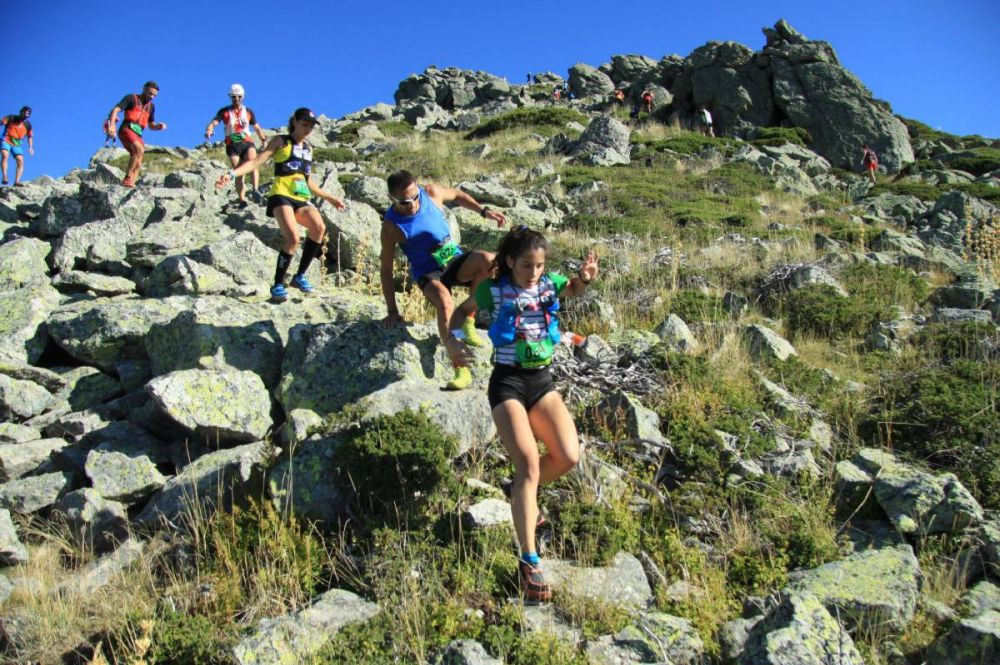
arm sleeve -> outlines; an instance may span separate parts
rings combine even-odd
[[[478,309],[488,312],[492,312],[494,305],[491,287],[494,282],[490,279],[485,279],[477,287],[473,295]]]
[[[26,120],[25,120],[24,124],[26,129],[26,136],[29,138],[33,138],[33,130],[30,121]]]
[[[224,115],[227,109],[228,108],[224,107],[218,110],[214,117],[213,121],[224,123],[225,119]]]
[[[155,119],[155,105],[152,103],[150,103],[149,122],[150,126],[151,125],[156,122]]]
[[[254,113],[253,110],[248,108],[248,120],[251,125],[253,125],[258,124]]]
[[[125,111],[131,108],[135,105],[135,96],[130,94],[126,94],[115,106],[116,106],[123,111]]]
[[[548,276],[552,281],[557,295],[559,295],[569,282],[569,278],[559,273],[548,273]]]

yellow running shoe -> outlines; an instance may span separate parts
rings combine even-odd
[[[472,382],[472,376],[469,368],[465,367],[454,367],[455,374],[453,379],[446,384],[445,389],[450,390],[459,390],[464,389],[470,386]]]
[[[475,326],[475,322],[474,317],[470,316],[466,318],[460,329],[466,334],[465,342],[470,346],[475,347],[481,347],[485,345],[484,340],[479,335]]]

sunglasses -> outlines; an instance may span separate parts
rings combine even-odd
[[[408,198],[397,198],[390,195],[390,199],[394,202],[401,205],[406,205],[417,202],[419,198],[419,192],[412,197]]]
[[[230,95],[230,98],[235,100],[238,99],[242,99],[245,97],[241,95]]]

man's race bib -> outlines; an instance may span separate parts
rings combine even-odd
[[[6,137],[8,138],[4,139],[13,147],[17,147],[21,145],[23,139],[19,138]]]
[[[238,132],[230,135],[230,141],[233,143],[241,143],[247,139],[247,135],[242,132]]]
[[[453,242],[447,242],[431,253],[431,255],[439,266],[442,268],[446,267],[450,261],[460,254],[460,250],[457,244]]]
[[[518,364],[524,368],[536,368],[545,366],[550,364],[554,351],[554,347],[550,339],[546,338],[538,341],[529,341],[521,339],[516,342],[515,351]]]
[[[135,122],[128,122],[128,128],[136,134],[141,136],[143,132],[143,127],[139,124]]]
[[[309,197],[311,193],[310,192],[307,181],[303,179],[298,179],[293,181],[292,190],[294,194],[300,196]]]

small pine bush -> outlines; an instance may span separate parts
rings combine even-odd
[[[803,146],[807,146],[811,144],[813,139],[810,133],[806,129],[799,127],[762,127],[755,130],[752,135],[753,137],[750,141],[753,145],[760,146],[779,146],[787,144],[793,144]]]

